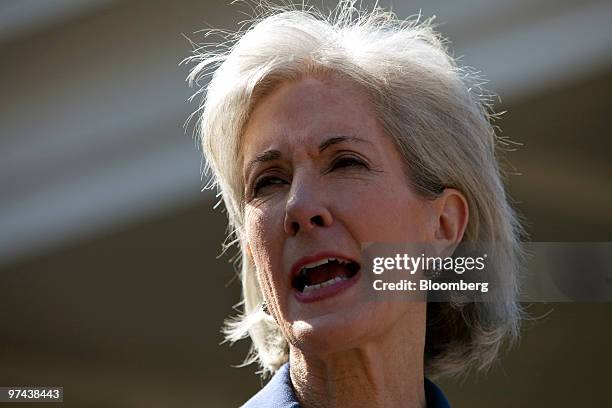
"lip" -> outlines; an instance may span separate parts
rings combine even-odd
[[[360,264],[357,260],[335,252],[322,252],[311,256],[307,256],[299,259],[291,268],[289,281],[291,286],[291,290],[298,301],[305,303],[313,302],[325,299],[336,295],[354,285],[359,279],[361,274],[361,270],[357,271],[357,273],[349,279],[340,281],[328,286],[314,290],[308,293],[301,292],[295,289],[291,283],[297,275],[304,265],[321,260],[321,259],[332,258],[340,259]]]

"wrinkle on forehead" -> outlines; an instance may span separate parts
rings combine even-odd
[[[300,78],[296,81],[284,81],[257,102],[245,124],[240,147],[240,162],[244,173],[246,155],[252,143],[252,125],[262,115],[278,117],[281,123],[266,127],[265,131],[255,131],[257,138],[271,139],[263,142],[258,154],[268,150],[279,150],[285,141],[291,137],[293,146],[307,145],[313,148],[317,147],[320,140],[338,135],[352,135],[359,130],[355,123],[366,124],[369,119],[377,123],[374,111],[365,92],[355,83],[338,75],[327,74]],[[268,103],[280,99],[283,103]],[[370,115],[364,115],[364,109]],[[353,120],[346,119],[352,116]],[[330,110],[335,111],[330,115]],[[309,143],[314,138],[314,143]]]

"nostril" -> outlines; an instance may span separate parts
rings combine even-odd
[[[318,227],[324,227],[328,224],[324,215],[317,215],[302,220],[298,219],[294,221],[291,221],[286,218],[285,223],[286,232],[291,235],[296,235],[300,231],[306,232],[313,228]]]
[[[315,225],[320,227],[324,226],[324,221],[322,216],[318,215],[311,218],[311,222]]]

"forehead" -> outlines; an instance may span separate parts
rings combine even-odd
[[[275,149],[280,150],[297,146],[317,146],[324,139],[336,136],[357,136],[367,139],[375,138],[380,131],[371,106],[366,94],[358,86],[347,80],[337,77],[329,77],[323,78],[307,77],[294,82],[285,82],[261,99],[255,107],[245,128],[242,143],[243,158],[249,157],[266,150]]]

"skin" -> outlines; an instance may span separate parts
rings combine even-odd
[[[311,77],[281,84],[259,101],[248,121],[243,135],[242,160],[246,199],[245,218],[247,245],[268,307],[290,345],[291,379],[298,398],[303,407],[367,406],[404,407],[425,407],[423,373],[426,318],[426,302],[376,302],[364,294],[370,281],[362,276],[356,284],[333,297],[310,303],[301,303],[292,293],[289,270],[299,258],[330,250],[359,261],[363,242],[430,242],[444,248],[453,248],[462,238],[468,219],[468,207],[462,193],[449,188],[434,200],[420,197],[410,185],[402,158],[394,143],[378,123],[366,95],[354,84],[337,76]]]

